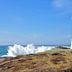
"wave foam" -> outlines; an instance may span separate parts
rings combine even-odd
[[[37,47],[32,44],[28,44],[26,47],[19,45],[15,44],[14,46],[9,46],[7,55],[3,55],[2,57],[16,57],[18,55],[23,55],[30,54],[34,54],[40,52],[44,52],[44,51],[52,49],[51,47],[43,46],[39,46]]]

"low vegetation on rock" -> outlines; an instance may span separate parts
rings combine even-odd
[[[56,49],[58,48],[44,52],[36,54],[24,55],[25,56],[21,55],[23,56],[18,56],[14,58],[4,58],[4,59],[0,61],[0,72],[72,72],[72,54],[70,49],[58,49],[60,48]]]

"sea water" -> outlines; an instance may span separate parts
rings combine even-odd
[[[3,55],[7,54],[8,50],[7,52],[8,48],[8,45],[0,45],[0,57]]]
[[[13,45],[6,45],[0,46],[0,57],[16,57],[18,55],[24,55],[29,54],[33,54],[46,51],[48,50],[52,50],[50,49],[57,47],[54,45],[35,45],[31,44],[25,45],[19,45],[15,44]],[[69,48],[71,46],[64,46]]]

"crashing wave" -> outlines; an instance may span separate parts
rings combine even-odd
[[[18,55],[23,55],[30,54],[34,54],[40,52],[44,52],[44,51],[52,49],[51,47],[45,46],[39,46],[37,47],[32,44],[28,44],[26,47],[19,45],[15,44],[14,46],[9,46],[7,55],[3,55],[2,57],[16,57]]]

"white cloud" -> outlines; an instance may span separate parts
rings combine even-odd
[[[71,9],[72,7],[72,0],[53,0],[53,6],[57,7],[58,8],[62,8]]]
[[[58,8],[63,6],[63,0],[54,0],[53,3],[55,7],[59,7]]]
[[[72,20],[72,0],[53,0],[52,3],[53,8],[57,11],[58,11],[58,15],[63,16],[66,18],[70,18],[68,19]]]

